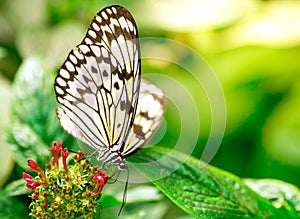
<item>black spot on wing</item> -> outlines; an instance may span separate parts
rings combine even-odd
[[[91,68],[92,73],[98,73],[98,69],[93,66]]]
[[[115,82],[114,84],[114,88],[118,90],[120,89],[118,82]]]
[[[146,120],[150,120],[151,119],[148,114],[148,112],[140,112],[140,116],[144,117]]]
[[[133,127],[133,131],[136,135],[137,137],[141,139],[145,139],[145,133],[143,131],[143,127],[139,125],[134,124]]]

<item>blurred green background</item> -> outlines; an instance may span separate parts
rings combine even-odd
[[[243,178],[276,178],[300,186],[300,77],[300,1],[224,0],[188,0],[161,1],[153,0],[125,1],[75,0],[1,0],[0,7],[0,132],[9,124],[10,98],[14,76],[23,59],[37,55],[55,74],[71,49],[81,42],[92,19],[99,10],[111,4],[119,4],[127,8],[133,15],[138,25],[140,37],[157,37],[175,40],[184,44],[191,48],[204,58],[214,71],[222,87],[226,101],[227,112],[226,129],[222,143],[216,155],[210,164],[231,172]],[[186,136],[186,145],[182,145],[182,152],[188,147],[193,148],[193,156],[200,158],[210,132],[211,114],[209,102],[203,95],[203,91],[193,78],[186,75],[180,67],[171,63],[155,62],[143,60],[142,73],[156,72],[167,75],[175,79],[188,90],[197,106],[198,115],[191,116],[199,116],[201,125],[196,145],[189,145],[189,138]],[[175,104],[169,103],[167,107],[165,126],[166,132],[158,144],[173,147],[180,132],[179,111]],[[14,165],[13,157],[1,134],[0,158],[1,162],[0,186],[7,184],[12,177]],[[164,52],[173,59],[197,66],[193,61],[191,54],[176,52],[167,47],[154,47],[142,45],[142,57],[144,52],[143,48],[157,48],[157,53]],[[176,92],[176,87],[161,84],[160,89]],[[202,74],[200,65],[198,74]]]

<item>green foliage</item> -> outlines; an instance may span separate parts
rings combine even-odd
[[[258,193],[263,197],[267,198],[276,208],[280,208],[284,211],[286,211],[286,214],[291,216],[289,217],[293,218],[297,218],[299,217],[300,207],[300,196],[299,189],[293,185],[278,180],[268,179],[262,179],[258,180],[252,179],[245,179],[244,181],[246,185],[247,185],[252,189]]]
[[[67,144],[73,145],[74,140],[65,134],[59,124],[55,114],[56,103],[52,86],[54,78],[49,72],[41,63],[39,59],[35,58],[30,58],[22,64],[16,76],[14,86],[12,97],[12,122],[7,131],[7,140],[14,154],[15,159],[18,164],[25,169],[28,165],[26,163],[28,159],[33,159],[40,163],[44,164],[48,160],[50,155],[47,150],[52,141],[59,140],[63,140]]]
[[[300,194],[299,189],[295,188],[287,192],[289,193],[283,196],[282,192],[287,191],[282,189],[279,198],[283,204],[279,206],[275,202],[267,200],[260,195],[263,191],[263,196],[271,195],[274,200],[278,194],[274,194],[269,186],[269,190],[256,190],[256,193],[248,187],[241,179],[234,175],[206,164],[192,157],[188,157],[182,153],[159,147],[154,147],[141,150],[139,153],[128,159],[133,162],[133,166],[139,170],[144,174],[175,203],[188,213],[197,218],[296,218],[300,216],[299,206],[300,202]],[[288,184],[278,181],[276,186],[283,186]],[[252,181],[252,188],[261,181],[256,182]]]
[[[42,168],[49,162],[50,156],[48,149],[52,141],[64,139],[64,146],[70,149],[78,147],[76,141],[65,133],[60,126],[56,117],[55,112],[56,105],[52,87],[53,87],[53,75],[42,65],[40,60],[36,58],[30,58],[24,62],[16,76],[13,92],[12,115],[13,123],[7,128],[6,135],[7,141],[13,153],[16,163],[24,170],[28,169],[27,160],[31,159],[37,161]],[[150,218],[151,211],[155,211],[157,215],[163,215],[167,209],[164,204],[158,207],[153,203],[161,201],[163,197],[157,194],[157,190],[152,187],[137,187],[128,191],[128,199],[127,203],[132,206],[129,210],[125,210],[121,215],[125,218]],[[21,215],[28,215],[25,205],[14,197],[22,195],[28,195],[28,189],[26,189],[24,179],[19,179],[10,183],[3,188],[1,195],[3,203],[0,207],[0,212],[7,213],[7,218],[17,218]],[[106,194],[100,200],[102,209],[109,209],[102,213],[102,218],[118,218],[117,213],[122,203],[122,194],[119,200],[112,195]],[[150,209],[147,217],[143,212],[145,209]],[[142,192],[149,195],[148,197],[139,195]],[[16,205],[10,200],[16,200]],[[11,215],[6,212],[13,212]],[[115,196],[117,192],[112,192]],[[140,206],[136,204],[144,203]]]
[[[4,112],[11,106],[11,119],[5,135],[11,150],[6,150],[5,143],[1,140],[1,185],[5,185],[0,192],[0,218],[23,218],[27,215],[25,182],[20,178],[28,159],[35,159],[41,166],[49,159],[47,149],[53,140],[64,140],[65,146],[76,148],[76,142],[64,133],[59,124],[55,114],[56,104],[53,89],[54,70],[52,75],[45,67],[45,63],[53,69],[59,68],[67,54],[81,39],[95,13],[104,6],[112,4],[120,4],[130,9],[137,21],[140,36],[163,37],[179,41],[189,46],[205,57],[214,70],[221,84],[226,98],[227,112],[227,121],[226,132],[221,146],[212,163],[217,166],[230,171],[242,177],[269,178],[277,178],[299,185],[300,156],[299,143],[300,137],[299,110],[299,78],[300,64],[299,30],[298,25],[300,5],[297,1],[250,1],[238,1],[228,0],[221,11],[209,1],[202,5],[200,1],[175,1],[173,5],[166,1],[159,1],[155,4],[149,0],[116,2],[91,0],[87,2],[80,1],[40,0],[3,0],[0,5],[0,73],[11,81],[15,79],[11,98],[10,84],[6,87],[1,84],[1,132],[9,117]],[[195,217],[203,213],[210,215],[234,218],[235,216],[246,217],[271,215],[277,218],[299,218],[299,189],[286,183],[270,180],[242,180],[232,175],[203,164],[206,168],[199,168],[200,162],[192,158],[167,177],[158,179],[159,174],[168,173],[168,168],[178,163],[182,164],[181,154],[174,152],[176,156],[172,156],[161,162],[161,168],[153,167],[157,172],[153,173],[143,164],[134,165],[147,176],[175,203],[187,212]],[[201,85],[195,83],[194,79],[175,64],[143,60],[142,73],[156,72],[174,78],[189,91],[198,108],[198,115],[190,114],[192,122],[197,116],[201,119],[201,127],[197,144],[192,153],[197,158],[203,150],[211,125],[210,105],[201,91]],[[148,199],[139,199],[139,194],[133,193],[133,199],[129,198],[120,218],[175,218],[184,214],[164,199],[150,193]],[[185,63],[196,68],[198,74],[203,76],[203,68],[190,53],[160,45],[152,44],[142,45],[142,55],[150,51],[176,58],[179,64]],[[182,128],[175,104],[168,103],[166,115],[167,131],[159,144],[168,147],[175,145]],[[106,187],[107,194],[102,197],[103,218],[117,218],[116,214],[122,202],[122,195],[116,197],[116,193],[123,194],[123,184],[119,187]],[[149,160],[154,160],[166,154],[165,149],[144,149],[131,159],[138,163],[144,161],[146,155]],[[183,150],[194,146],[188,135],[178,149]],[[162,83],[161,88],[177,94],[177,87]],[[11,178],[3,177],[4,165],[15,162],[15,168],[4,170]],[[191,13],[195,8],[210,13]],[[195,14],[192,21],[184,19]],[[184,104],[186,110],[192,109],[190,105]],[[32,55],[38,55],[44,63],[37,59]],[[279,30],[276,35],[271,30]],[[9,157],[11,152],[15,160]]]
[[[23,178],[14,181],[6,185],[4,189],[2,190],[2,194],[8,196],[15,196],[26,195],[28,194],[28,190],[24,185],[24,180]]]
[[[16,219],[29,218],[28,216],[27,209],[26,205],[19,199],[15,197],[13,197],[7,196],[1,193],[0,194],[0,216],[1,218],[10,219]]]
[[[288,195],[277,197],[284,202],[278,209],[278,202],[275,203],[264,198],[256,193],[244,184],[242,180],[231,174],[220,170],[179,152],[172,151],[172,154],[168,149],[157,147],[142,149],[139,153],[129,159],[129,161],[135,161],[134,166],[143,173],[161,190],[175,203],[188,213],[195,217],[208,218],[214,217],[231,218],[271,218],[280,216],[280,218],[291,218],[299,214],[298,210],[299,206],[299,190],[295,190],[288,193],[294,196]],[[17,75],[14,86],[13,101],[13,115],[14,123],[12,123],[8,132],[8,141],[14,151],[14,155],[17,159],[18,164],[25,169],[27,164],[26,160],[39,158],[41,162],[47,157],[47,149],[52,137],[64,132],[59,127],[57,123],[53,122],[55,115],[52,110],[55,108],[55,102],[51,98],[52,94],[46,91],[51,90],[52,84],[48,82],[54,79],[43,66],[38,59],[32,58],[25,62],[22,66]],[[7,186],[4,190],[4,194],[11,196],[24,194],[24,190],[20,185],[20,180]],[[111,195],[105,195],[102,200],[104,209],[122,205],[122,201],[116,199]],[[154,194],[147,200],[141,198],[128,200],[128,205],[151,200],[160,200],[161,197],[155,198]],[[138,197],[141,192],[145,193],[148,189],[144,188],[137,191],[135,197]],[[124,213],[132,216],[136,214],[134,211]],[[155,162],[157,159],[157,163],[144,163],[151,161]],[[132,189],[131,194],[135,193]],[[72,144],[64,144],[68,146]]]
[[[100,2],[97,0],[90,0],[88,4],[82,4],[82,0],[67,0],[63,1],[59,0],[53,0],[48,3],[48,10],[50,21],[51,24],[55,24],[69,19],[74,19],[74,17],[82,17],[86,12],[91,13],[95,13],[94,9],[98,7],[101,8],[105,6],[102,2]]]

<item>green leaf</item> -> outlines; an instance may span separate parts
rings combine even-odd
[[[262,197],[245,185],[241,179],[229,173],[208,165],[192,157],[189,157],[182,153],[159,147],[145,148],[135,155],[126,160],[135,163],[130,163],[147,177],[176,204],[191,215],[197,218],[290,218],[286,212],[281,209],[275,208],[270,201]]]
[[[128,190],[127,195],[127,202],[125,202],[129,204],[132,203],[138,203],[156,201],[160,201],[163,197],[163,196],[160,192],[159,194],[159,190],[153,186],[149,186],[143,185],[145,186],[138,186]]]
[[[103,194],[100,200],[98,200],[102,203],[101,206],[102,210],[104,208],[108,208],[117,206],[121,206],[122,205],[122,201],[121,201],[117,199],[112,195],[108,194]]]
[[[167,210],[167,206],[166,203],[162,203],[163,195],[159,193],[158,189],[152,186],[137,186],[127,191],[126,199],[126,203],[125,207],[121,213],[122,218],[160,218],[164,215]],[[103,209],[103,213],[101,218],[119,218],[116,213],[119,211],[121,206],[123,202],[122,197],[123,199],[123,190],[121,195],[117,195],[117,199],[115,195],[103,194],[100,200],[101,204],[101,209]]]
[[[27,161],[30,159],[35,160],[39,164],[49,162],[51,154],[47,149],[49,145],[44,144],[41,138],[37,134],[37,133],[28,126],[24,124],[20,124],[16,122],[11,125],[7,133],[7,141],[9,144],[14,155],[15,160],[18,165],[24,169],[28,169]]]
[[[55,110],[57,106],[55,99],[53,84],[54,78],[52,74],[47,70],[38,58],[29,58],[22,64],[16,75],[13,86],[12,103],[12,122],[7,131],[7,141],[14,153],[14,157],[17,163],[23,168],[27,168],[27,160],[31,159],[44,164],[49,161],[51,154],[47,150],[53,141],[63,140],[65,144],[64,145],[70,147],[75,146],[74,139],[67,135],[62,129],[56,116]]]
[[[163,217],[168,209],[168,206],[163,202],[146,202],[142,204],[132,205],[126,205],[126,206],[123,210],[119,216],[115,213],[119,211],[119,206],[117,207],[107,208],[103,209],[101,215],[101,219],[120,219],[118,218],[127,219],[151,219],[155,218],[156,219],[165,218]]]
[[[25,188],[26,181],[22,178],[18,180],[16,180],[10,183],[3,189],[2,193],[6,195],[7,196],[16,196],[29,194],[29,190],[30,191],[26,186]]]
[[[28,124],[42,139],[45,143],[50,144],[57,135],[58,125],[55,113],[56,103],[55,104],[53,84],[54,78],[44,66],[38,58],[31,58],[23,62],[17,73],[14,82],[14,90],[12,100],[12,106],[13,120],[21,123]]]
[[[300,189],[293,185],[279,180],[271,179],[244,179],[244,182],[252,189],[261,195],[261,196],[266,198],[271,201],[273,205],[277,208],[282,208],[287,211],[285,212],[290,215],[291,218],[300,218]]]
[[[138,186],[128,190],[126,194],[126,205],[141,203],[150,202],[160,201],[164,198],[163,197],[161,193],[160,194],[158,189],[152,186],[148,186],[144,185],[145,186]],[[115,206],[121,206],[123,202],[123,190],[121,193],[116,196],[117,195],[109,194],[103,194],[102,198],[100,200],[102,203],[102,208],[105,208]]]

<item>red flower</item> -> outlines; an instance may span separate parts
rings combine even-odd
[[[32,176],[29,174],[25,172],[23,172],[23,176],[24,180],[28,181],[31,180],[32,180]]]
[[[36,162],[32,160],[28,160],[27,163],[28,161],[28,166],[31,168],[26,171],[28,171],[35,170],[39,172],[41,171],[41,169]]]
[[[101,172],[99,171],[94,175],[93,180],[94,181],[95,181],[102,184],[103,185],[105,185],[106,181],[107,183],[108,177],[105,172]]]
[[[68,169],[67,160],[66,162],[68,155],[68,149],[67,148],[63,148],[65,149],[61,150],[61,154],[64,168],[67,176],[68,176]]]
[[[83,157],[83,154],[80,150],[77,155],[76,153],[74,156],[74,159],[78,161]]]
[[[93,191],[94,192],[96,193],[93,195],[97,196],[101,194],[102,190],[108,179],[108,177],[105,172],[101,172],[99,171],[94,175],[93,180],[93,181],[97,182],[97,183]]]
[[[26,180],[27,184],[26,182],[26,187],[28,187],[30,189],[34,190],[39,186],[42,184],[46,184],[43,182],[34,181],[32,178],[32,176],[24,172],[23,173],[23,178]]]
[[[45,180],[45,182],[49,182],[47,180],[47,178],[42,170],[35,161],[31,160],[26,161],[28,162],[28,166],[31,167],[26,171],[31,171],[33,170],[38,171],[39,175],[40,178]],[[31,176],[28,174],[27,174],[27,175]],[[23,175],[24,177],[24,174]]]
[[[52,143],[53,147],[48,149],[49,150],[51,150],[52,151],[54,155],[53,162],[58,170],[59,164],[58,160],[59,152],[62,148],[62,141],[61,141],[57,143],[55,142]]]

